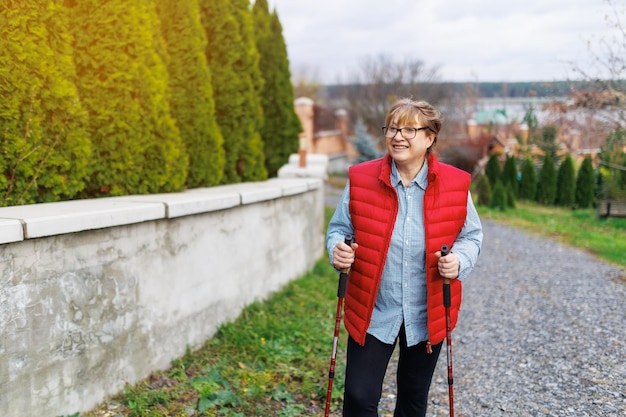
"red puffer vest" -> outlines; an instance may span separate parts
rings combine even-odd
[[[388,154],[383,158],[352,166],[349,171],[350,191],[349,209],[355,233],[355,240],[359,245],[356,259],[351,269],[345,296],[345,326],[352,338],[360,344],[364,344],[375,303],[398,210],[397,194],[390,182],[391,158]],[[443,303],[443,282],[438,272],[436,252],[445,244],[450,248],[463,227],[467,213],[467,200],[471,178],[469,174],[452,166],[438,162],[437,158],[432,153],[428,158],[428,184],[424,198],[424,215],[426,247],[427,308],[429,343],[436,344],[444,340],[446,332],[445,325],[445,309]],[[461,301],[461,281],[451,280],[451,319],[452,329],[456,324]]]

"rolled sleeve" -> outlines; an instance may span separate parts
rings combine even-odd
[[[451,251],[457,255],[460,265],[458,278],[462,281],[466,279],[474,268],[477,259],[481,248],[483,236],[482,226],[479,217],[472,200],[470,192],[468,193],[467,214],[464,226],[454,243]]]
[[[354,230],[351,221],[349,210],[349,200],[350,194],[348,181],[344,189],[340,200],[327,228],[326,239],[326,246],[331,266],[333,263],[333,248],[340,242],[344,242],[346,235],[354,235]]]

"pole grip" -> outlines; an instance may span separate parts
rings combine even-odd
[[[444,278],[443,288],[444,306],[445,307],[450,307],[451,305],[450,284],[450,280]],[[447,245],[442,245],[441,250],[441,257],[445,256],[449,254],[449,250]]]
[[[339,280],[337,296],[339,298],[343,298],[345,297],[347,282],[348,275],[350,268],[347,268],[339,272]],[[346,235],[345,238],[344,243],[350,246],[353,242],[353,235]]]

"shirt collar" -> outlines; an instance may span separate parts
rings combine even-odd
[[[416,176],[411,182],[416,184],[421,188],[425,190],[428,184],[428,161],[426,158],[422,167]],[[392,160],[392,164],[390,178],[391,184],[395,185],[402,184],[402,180],[397,169],[395,161]]]

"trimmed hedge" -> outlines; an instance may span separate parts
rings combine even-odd
[[[181,137],[189,156],[189,166],[186,184],[189,188],[220,184],[224,169],[224,159],[223,138],[215,117],[215,106],[210,72],[205,54],[207,43],[205,33],[200,21],[198,1],[157,0],[157,8],[161,22],[161,28],[167,47],[167,68],[169,73],[170,101],[171,112],[176,121],[180,131]]]
[[[75,60],[78,77],[77,85],[82,102],[89,115],[88,131],[92,141],[95,157],[88,181],[87,196],[138,194],[179,191],[184,186],[188,161],[177,127],[170,113],[167,91],[167,73],[159,52],[164,53],[162,40],[158,31],[158,19],[152,2],[148,0],[111,0],[104,3],[98,0],[80,0],[71,8],[72,26],[75,37]]]
[[[289,155],[297,152],[299,147],[298,135],[303,130],[300,121],[295,111],[293,100],[294,94],[287,56],[287,50],[282,33],[282,27],[276,13],[269,14],[267,0],[256,0],[253,9],[255,29],[256,46],[260,53],[260,59],[259,64],[265,83],[260,94],[264,117],[264,125],[261,131],[264,145],[265,165],[269,176],[276,176],[279,168],[283,165],[288,163]]]
[[[277,13],[269,14],[266,1],[257,1],[252,8],[249,0],[194,0],[179,2],[172,0],[81,0],[7,0],[0,11],[0,89],[3,99],[0,105],[0,145],[3,153],[0,186],[4,191],[0,205],[14,205],[92,197],[179,191],[187,187],[200,187],[245,181],[261,181],[277,171],[297,149],[301,126],[294,109],[286,49]]]
[[[0,205],[16,205],[72,199],[84,188],[91,149],[90,141],[85,129],[86,115],[81,106],[74,83],[76,79],[67,19],[63,9],[51,1],[26,0],[18,2],[9,2],[0,7],[0,109],[0,146],[2,150],[0,184],[3,193]]]

